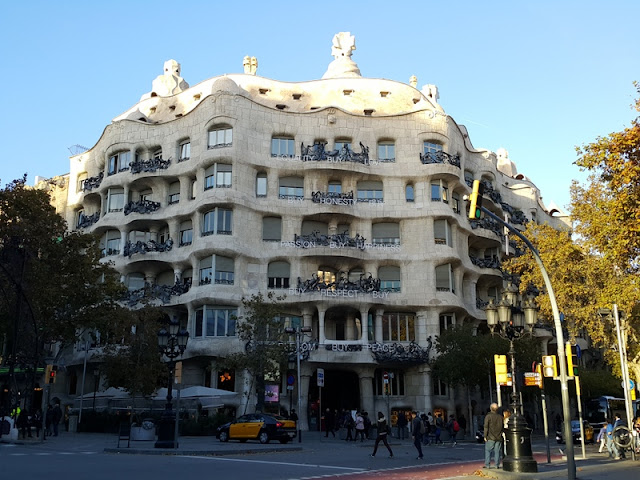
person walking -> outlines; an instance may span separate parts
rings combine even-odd
[[[60,421],[62,418],[62,411],[59,403],[56,403],[52,411],[52,418],[53,436],[58,436],[58,428]]]
[[[330,432],[331,433],[335,439],[335,418],[334,414],[330,408],[327,408],[325,412],[325,438],[328,438]]]
[[[356,414],[355,427],[355,437],[354,441],[357,441],[358,437],[359,435],[362,443],[364,440],[365,427],[364,424],[364,418],[361,413],[362,412],[357,412]]]
[[[353,430],[355,426],[355,422],[351,413],[352,412],[346,411],[344,424],[347,431],[347,434],[345,440],[348,441],[355,441],[355,438],[353,436]]]
[[[406,438],[406,431],[408,423],[406,416],[406,412],[402,411],[401,410],[398,414],[397,426],[398,432],[398,439],[403,440]]]
[[[460,429],[459,423],[458,423],[453,414],[449,416],[449,420],[447,424],[447,428],[452,446],[457,446],[457,434]]]
[[[438,412],[435,417],[434,422],[435,426],[435,430],[434,435],[435,435],[434,444],[442,444],[441,435],[442,429],[444,425],[444,422],[442,417],[440,413]]]
[[[467,424],[466,417],[462,413],[458,419],[459,426],[462,437],[460,438],[464,439],[466,435],[467,431]]]
[[[600,444],[599,449],[599,453],[602,453],[607,443],[607,436],[606,432],[607,432],[608,421],[605,418],[605,420],[602,427],[599,432],[597,437],[596,442]]]
[[[42,419],[42,413],[41,409],[38,408],[33,416],[33,425],[35,429],[36,434],[36,438],[39,438],[40,434],[40,432],[42,429],[43,424]]]
[[[504,422],[503,416],[498,413],[498,407],[497,403],[492,403],[490,406],[490,412],[485,416],[484,423],[485,458],[485,463],[483,468],[488,469],[490,468],[492,452],[493,452],[495,467],[500,469],[501,463],[502,445]]]
[[[422,450],[421,440],[424,433],[424,424],[419,416],[418,416],[416,411],[412,411],[411,415],[412,417],[412,426],[411,424],[412,432],[413,443],[418,453],[417,459],[421,460],[424,458]]]
[[[45,422],[45,432],[44,436],[45,438],[49,436],[53,435],[53,408],[51,404],[50,403],[47,407]]]
[[[368,412],[364,411],[362,414],[364,421],[364,425],[365,435],[366,439],[369,439],[369,434],[371,427],[371,421],[368,415]]]
[[[379,443],[382,441],[388,450],[390,454],[390,458],[393,458],[393,452],[388,443],[387,436],[388,436],[389,428],[385,417],[382,412],[378,412],[377,429],[377,436],[375,441],[373,453],[372,452],[371,457],[375,457],[376,455]]]

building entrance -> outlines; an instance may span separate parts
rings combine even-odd
[[[324,377],[325,385],[322,389],[322,406],[323,412],[326,408],[337,409],[340,413],[343,409],[352,410],[360,408],[360,397],[359,378],[357,373],[343,370],[329,370],[325,369],[325,373]],[[314,404],[318,402],[319,396],[319,388],[314,384],[310,386],[310,397]]]

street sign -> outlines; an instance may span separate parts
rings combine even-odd
[[[524,385],[527,386],[533,386],[540,387],[540,374],[536,372],[525,372],[524,375]]]
[[[388,384],[389,382],[389,376],[388,372],[385,371],[383,374],[383,380],[384,384]]]
[[[295,383],[295,375],[291,374],[290,373],[287,377],[287,385],[289,386],[293,386]]]
[[[317,371],[317,386],[320,387],[324,387],[324,369],[320,368],[318,368]]]
[[[629,380],[628,389],[630,390],[634,390],[635,386],[635,383],[631,379]],[[623,380],[621,383],[621,387],[624,389],[625,388],[625,384]]]
[[[501,386],[512,386],[511,375],[511,373],[507,373],[504,381],[500,381],[497,383]]]

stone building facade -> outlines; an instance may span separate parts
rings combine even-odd
[[[455,392],[430,373],[431,345],[442,329],[461,322],[482,323],[486,317],[481,307],[504,287],[499,263],[504,251],[503,230],[487,219],[468,220],[464,198],[474,178],[482,180],[486,186],[484,206],[518,224],[531,220],[562,227],[568,219],[543,205],[537,187],[516,169],[504,149],[496,153],[473,147],[465,128],[444,112],[433,84],[417,89],[415,76],[407,83],[363,77],[353,59],[355,40],[346,32],[333,37],[333,59],[323,79],[296,83],[281,82],[257,76],[257,59],[245,57],[245,73],[217,76],[191,87],[181,77],[180,65],[172,60],[138,103],[108,124],[94,147],[71,158],[65,215],[70,227],[100,235],[105,259],[112,262],[134,297],[146,284],[154,286],[168,314],[177,317],[191,334],[183,365],[184,384],[230,388],[239,393],[230,403],[240,411],[251,410],[256,402],[246,377],[225,369],[224,356],[244,347],[236,336],[235,316],[242,315],[242,298],[271,291],[285,296],[286,325],[312,327],[303,343],[302,382],[288,390],[286,373],[270,387],[273,406],[296,407],[297,388],[301,388],[303,428],[315,428],[320,394],[323,408],[376,410],[397,409],[456,412]],[[316,383],[318,369],[324,369],[325,385],[320,391]]]

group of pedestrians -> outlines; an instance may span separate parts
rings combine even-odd
[[[627,426],[622,420],[620,414],[615,414],[614,420],[607,418],[604,423],[598,435],[597,440],[600,444],[599,451],[601,454],[605,446],[608,452],[609,458],[613,458],[619,460],[625,457],[624,449],[621,449],[616,442],[614,437],[614,433],[619,426]],[[640,417],[637,417],[634,421],[634,429],[637,425],[640,431]]]
[[[44,420],[44,438],[51,436],[58,436],[58,429],[60,421],[62,418],[62,412],[59,402],[54,405],[48,404],[46,415],[45,416],[40,408],[29,411],[18,406],[14,407],[7,418],[4,414],[0,414],[1,421],[0,426],[3,430],[6,421],[8,430],[17,429],[17,439],[34,438],[32,431],[35,431],[35,438],[39,438],[43,428],[43,418]],[[1,434],[8,434],[4,430]]]
[[[348,410],[343,410],[340,415],[337,410],[332,410],[328,407],[325,412],[324,419],[325,438],[328,438],[330,433],[335,439],[336,433],[344,429],[346,433],[344,441],[357,441],[359,437],[361,442],[369,438],[369,434],[371,427],[371,423],[367,411],[358,411],[354,414]]]

